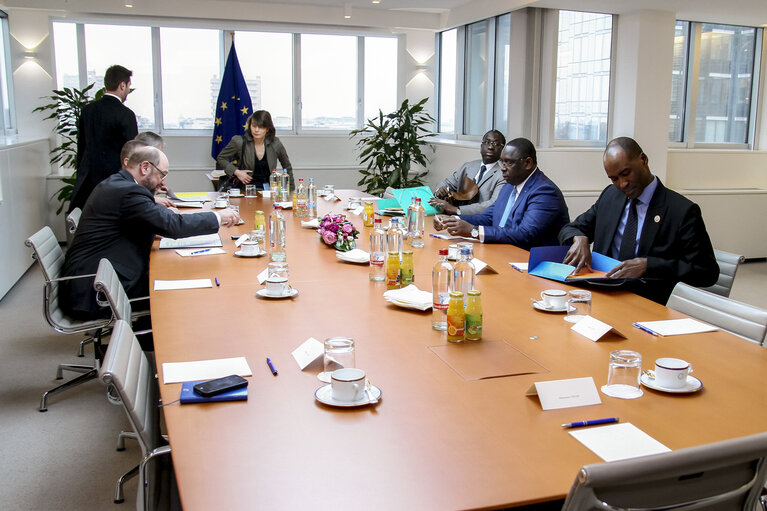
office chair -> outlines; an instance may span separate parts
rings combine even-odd
[[[160,467],[154,467],[150,462],[159,456],[169,454],[171,449],[164,440],[160,431],[159,388],[154,370],[128,323],[119,319],[115,324],[104,360],[99,371],[102,382],[111,387],[119,397],[142,451],[142,458],[139,465],[119,480],[116,489],[115,497],[122,496],[122,483],[125,478],[138,474],[139,478],[137,501],[137,510],[165,508],[161,503],[162,499],[169,497],[160,483]]]
[[[757,344],[762,345],[767,331],[767,310],[763,309],[703,290],[680,282],[675,287],[666,305],[670,308],[716,326]]]
[[[101,355],[101,338],[111,323],[111,319],[78,320],[70,317],[61,310],[58,300],[58,289],[60,281],[81,278],[92,278],[93,274],[73,277],[60,277],[65,257],[50,227],[45,226],[26,240],[25,244],[33,249],[33,258],[37,260],[43,273],[45,281],[43,311],[47,322],[58,332],[67,334],[76,333],[83,333],[88,337],[79,344],[81,353],[84,344],[90,342],[94,344],[94,365],[68,364],[59,364],[56,375],[56,379],[62,379],[64,370],[80,373],[80,375],[42,394],[39,411],[43,412],[47,411],[47,400],[49,396],[56,394],[97,377],[99,363]]]
[[[720,269],[718,280],[714,285],[700,289],[702,289],[725,297],[729,297],[739,265],[745,261],[745,257],[740,255],[718,250],[713,250]]]
[[[754,511],[759,503],[761,492],[767,478],[767,432],[659,454],[584,466],[577,475],[563,506],[563,511],[610,510],[624,509],[641,510],[733,510]]]
[[[79,223],[82,212],[80,208],[75,208],[66,216],[66,220],[67,232],[66,234],[67,238],[67,247],[71,247],[73,239]]]

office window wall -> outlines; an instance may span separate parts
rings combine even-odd
[[[490,59],[491,50],[488,46],[493,35],[491,24],[494,20],[484,20],[467,26],[466,31],[464,98],[464,134],[480,136],[486,132],[489,123],[487,107],[488,93],[492,94],[492,83],[489,71],[493,63]]]
[[[559,11],[559,22],[556,81],[556,97],[554,119],[554,140],[577,141],[591,143],[606,143],[608,121],[612,30],[612,15],[567,11]]]
[[[494,88],[495,92],[494,103],[494,119],[493,128],[505,133],[508,128],[508,114],[509,106],[508,102],[509,94],[509,77],[510,71],[509,67],[511,46],[510,45],[510,25],[511,17],[509,13],[496,18],[495,47],[495,81]]]
[[[439,34],[439,57],[440,61],[439,72],[439,131],[445,133],[455,133],[456,90],[457,68],[456,70],[457,58],[457,29],[452,29]]]
[[[2,117],[0,120],[0,131],[5,134],[11,134],[15,133],[15,111],[13,101],[12,79],[10,61],[10,46],[8,20],[6,12],[0,11],[0,107],[2,110]]]
[[[686,92],[687,82],[688,52],[690,23],[685,21],[676,21],[673,51],[672,83],[671,98],[671,104],[669,132],[669,140],[673,142],[682,142],[685,118]]]
[[[361,126],[364,116],[381,109],[388,113],[397,106],[397,73],[398,42],[396,37],[323,34],[303,34],[284,32],[237,31],[234,35],[239,60],[255,109],[269,110],[278,129],[300,133],[304,130],[348,130]],[[220,29],[53,22],[53,30],[57,86],[83,87],[94,82],[94,92],[103,86],[103,72],[112,64],[121,64],[133,71],[132,85],[134,89],[125,103],[136,113],[140,129],[147,129],[191,132],[212,129],[213,111],[229,46],[228,33]],[[116,39],[132,42],[122,47],[109,43]],[[296,65],[299,50],[301,65]]]

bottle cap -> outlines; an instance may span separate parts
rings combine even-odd
[[[461,255],[468,255],[472,252],[471,251],[470,247],[461,247],[460,252]]]
[[[447,248],[443,248],[439,249],[439,255],[448,255],[449,251]]]
[[[280,210],[281,208],[282,207],[278,204],[275,204],[274,206],[274,210]]]
[[[463,293],[460,291],[451,291],[450,293],[450,297],[453,298],[463,298]]]
[[[421,203],[421,199],[420,197],[416,197],[416,203],[420,204]]]
[[[467,292],[469,293],[466,293],[470,296],[480,296],[481,294],[481,292],[479,290],[473,289]]]
[[[379,224],[383,221],[379,218],[375,218],[374,221],[375,224]]]

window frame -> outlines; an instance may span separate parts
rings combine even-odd
[[[8,117],[7,120],[4,113],[0,117],[0,131],[5,136],[11,136],[17,134],[17,122],[14,91],[13,74],[11,56],[10,30],[7,13],[0,9],[0,23],[2,26],[2,44],[3,58],[6,64],[4,69],[0,70],[4,75],[0,78],[4,83],[6,87],[8,98],[8,105],[4,104],[0,95],[0,110],[4,110],[7,105],[8,111]]]

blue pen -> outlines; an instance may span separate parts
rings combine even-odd
[[[606,418],[573,422],[565,424],[561,424],[563,428],[574,428],[588,426],[613,423],[619,422],[619,418],[615,417]]]
[[[210,251],[209,247],[208,249],[199,250],[197,251],[191,252],[191,255],[195,255],[208,252]]]
[[[658,334],[650,329],[636,322],[632,324],[632,325],[637,328],[650,334],[654,336],[658,336]]]
[[[278,372],[271,361],[269,357],[267,357],[266,360],[267,363],[274,377],[278,375]]]
[[[214,279],[217,287],[220,286],[220,282],[218,278],[216,276]]]

